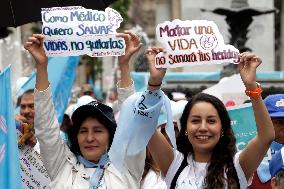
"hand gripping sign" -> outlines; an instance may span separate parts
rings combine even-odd
[[[120,14],[112,8],[106,8],[105,11],[99,11],[85,8],[78,6],[72,7],[60,7],[46,8],[42,9],[42,22],[43,20],[42,32],[45,36],[44,46],[47,56],[75,56],[85,54],[95,57],[110,56],[119,56],[125,54],[125,43],[124,39],[120,37],[116,37],[116,30],[119,28],[120,24],[123,20]]]
[[[167,21],[161,24],[156,27],[156,36],[158,41],[162,44],[166,51],[158,53],[155,60],[155,66],[158,68],[177,67],[181,67],[190,65],[209,64],[232,63],[237,64],[239,61],[239,51],[234,46],[230,45],[225,45],[224,40],[218,29],[217,25],[213,21],[201,20],[192,20],[182,21],[177,19],[171,22]]]

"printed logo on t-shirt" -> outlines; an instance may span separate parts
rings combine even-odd
[[[201,189],[205,187],[206,185],[206,183],[204,179],[201,182],[201,180],[199,181],[198,179],[194,181],[193,179],[184,179],[180,181],[177,181],[176,186],[175,188],[178,189],[183,189],[187,188],[196,189]]]

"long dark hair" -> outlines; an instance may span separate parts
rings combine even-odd
[[[67,132],[68,138],[68,145],[71,151],[72,152],[76,155],[82,155],[79,146],[77,136],[80,128],[83,122],[88,118],[95,118],[102,124],[106,127],[109,133],[109,142],[108,151],[112,143],[115,132],[115,129],[111,129],[111,127],[108,127],[109,122],[102,118],[103,117],[92,115],[90,112],[90,115],[87,115],[74,124],[71,124]]]
[[[227,111],[223,103],[217,98],[211,95],[203,93],[199,93],[191,98],[186,105],[182,115],[180,119],[181,127],[180,132],[177,138],[177,148],[182,154],[183,152],[185,159],[189,153],[194,153],[192,145],[185,134],[186,129],[187,125],[187,121],[191,110],[194,105],[199,102],[205,102],[209,103],[213,105],[217,111],[221,121],[222,126],[223,136],[219,140],[215,147],[214,147],[210,162],[205,179],[206,187],[204,188],[209,189],[224,188],[226,182],[229,189],[240,188],[239,182],[236,170],[234,166],[233,159],[236,152],[236,140],[233,131],[231,127],[231,121]],[[224,172],[227,176],[227,178],[224,177]]]
[[[148,148],[146,148],[146,156],[144,170],[142,177],[141,181],[142,180],[146,177],[146,176],[150,170],[151,169],[158,175],[160,175],[160,171],[157,164],[156,163],[152,157]]]

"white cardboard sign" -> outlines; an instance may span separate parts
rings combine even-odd
[[[156,28],[156,35],[157,39],[162,45],[166,50],[157,54],[155,61],[155,66],[158,68],[177,67],[181,67],[191,65],[210,64],[232,63],[237,64],[239,61],[239,51],[234,46],[230,45],[225,45],[224,40],[217,26],[213,21],[201,20],[191,20],[182,21],[177,19],[171,22],[167,21],[158,25]]]
[[[31,189],[42,188],[40,189],[48,188],[49,183],[51,182],[46,170],[44,166],[39,153],[29,146],[25,145],[19,145],[19,149],[20,167],[21,174],[22,184],[23,189]],[[18,137],[21,137],[21,133],[17,130]]]
[[[120,14],[112,8],[106,8],[105,11],[101,11],[83,8],[83,7],[76,6],[74,7],[60,7],[46,8],[42,9],[42,22],[43,20],[42,33],[45,35],[44,46],[47,56],[75,56],[85,54],[95,57],[110,56],[122,56],[125,52],[125,43],[124,39],[120,37],[116,37],[116,30],[119,28],[120,24],[123,20]]]

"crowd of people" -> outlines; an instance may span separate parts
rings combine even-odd
[[[29,51],[36,61],[36,82],[35,89],[27,91],[19,98],[20,115],[16,115],[16,120],[19,124],[19,129],[25,134],[19,142],[34,147],[40,154],[51,180],[50,187],[57,189],[67,188],[122,189],[212,189],[225,188],[229,189],[284,188],[284,150],[282,146],[284,142],[284,94],[271,95],[262,100],[261,94],[262,90],[260,85],[256,81],[256,71],[263,61],[254,53],[245,52],[240,54],[239,70],[242,81],[246,88],[246,93],[250,98],[257,128],[257,134],[242,151],[236,151],[236,138],[232,129],[229,114],[221,100],[209,94],[199,93],[193,96],[185,103],[182,114],[174,122],[176,143],[171,134],[165,132],[165,124],[157,125],[161,109],[169,100],[161,89],[162,81],[167,71],[163,68],[155,68],[155,55],[164,49],[155,47],[146,50],[145,55],[147,59],[150,73],[147,90],[141,93],[135,92],[134,83],[130,76],[129,61],[131,56],[137,52],[142,45],[137,35],[132,32],[125,32],[118,35],[124,38],[126,46],[125,55],[118,57],[118,61],[121,72],[121,79],[117,85],[118,100],[115,106],[121,113],[123,118],[128,115],[127,119],[115,118],[115,109],[95,99],[94,93],[88,85],[83,87],[77,103],[68,108],[62,124],[58,122],[54,108],[47,70],[48,60],[43,47],[44,36],[40,34],[33,34],[25,44],[25,48]],[[142,150],[132,153],[125,153],[122,162],[117,162],[117,157],[113,152],[124,149],[112,149],[125,139],[121,136],[126,136],[134,139]],[[131,132],[121,135],[121,132],[128,126],[133,129],[137,128],[138,134]],[[273,158],[269,161],[263,160],[267,153]],[[170,110],[166,107],[166,113],[171,114]]]

